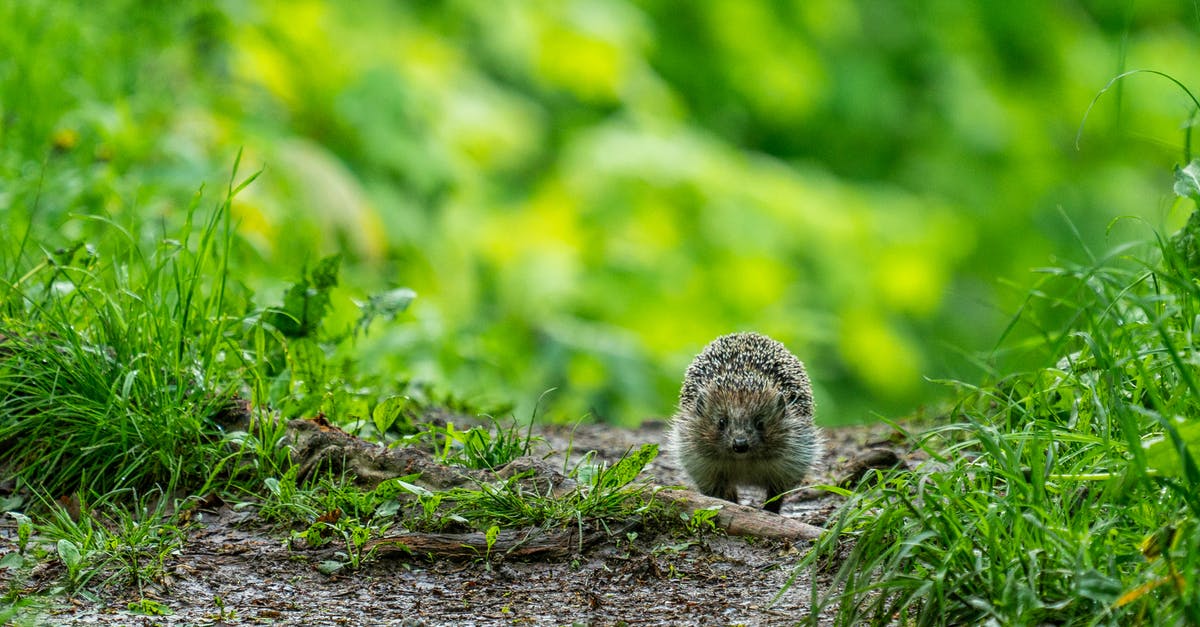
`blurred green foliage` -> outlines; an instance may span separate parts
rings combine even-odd
[[[0,3],[0,212],[8,234],[51,248],[89,240],[93,223],[70,216],[103,214],[140,237],[153,238],[182,217],[199,182],[221,182],[239,147],[264,174],[233,205],[245,246],[235,279],[272,302],[324,256],[343,253],[341,284],[331,290],[331,308],[352,319],[352,298],[405,285],[417,291],[411,318],[373,331],[356,345],[360,369],[398,380],[427,380],[471,398],[516,401],[524,417],[545,389],[558,387],[551,415],[631,422],[671,412],[684,366],[707,341],[724,332],[754,328],[781,339],[811,367],[823,422],[844,422],[929,402],[941,391],[922,376],[969,376],[970,355],[990,349],[1031,281],[1029,268],[1046,263],[1053,251],[1072,256],[1103,242],[1113,216],[1142,215],[1151,227],[1177,227],[1186,217],[1168,212],[1169,169],[1185,150],[1179,123],[1194,112],[1173,86],[1140,76],[1116,87],[1093,111],[1076,150],[1076,132],[1092,96],[1120,71],[1145,66],[1200,86],[1195,7],[1179,2],[973,2],[592,0],[392,2],[211,2],[24,0]]]

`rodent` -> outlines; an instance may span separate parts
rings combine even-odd
[[[678,462],[703,494],[736,502],[738,485],[761,486],[767,491],[764,509],[778,514],[782,504],[781,494],[800,484],[823,452],[823,438],[813,421],[814,407],[811,385],[804,364],[782,344],[760,333],[746,332],[724,335],[710,342],[687,368],[680,394],[678,410],[671,420],[670,445]]]

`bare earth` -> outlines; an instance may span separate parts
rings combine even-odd
[[[37,624],[60,625],[652,625],[791,625],[807,618],[813,584],[809,573],[793,569],[808,545],[710,535],[700,540],[647,534],[618,538],[559,562],[431,561],[391,554],[367,562],[361,569],[327,576],[316,568],[334,549],[288,550],[285,531],[262,528],[252,514],[224,508],[199,515],[181,552],[168,559],[169,580],[144,590],[142,595],[166,606],[172,613],[162,617],[131,613],[126,605],[139,598],[136,590],[106,589],[98,602],[76,598],[47,608]],[[565,451],[572,441],[573,456],[594,449],[600,459],[616,460],[631,447],[666,440],[662,423],[650,423],[635,431],[600,425],[542,427],[544,453]],[[833,482],[843,461],[854,456],[885,430],[854,428],[827,432],[829,451],[813,484]],[[838,498],[810,491],[789,496],[782,513],[821,527],[840,502]],[[663,454],[646,469],[655,484],[680,485],[687,482],[668,455]],[[7,516],[0,524],[0,554],[15,550],[15,527]],[[31,585],[50,588],[61,573],[57,565],[35,571]],[[743,503],[760,506],[761,493],[743,493]],[[0,584],[8,589],[10,574],[0,569]]]

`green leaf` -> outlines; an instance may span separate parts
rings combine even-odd
[[[140,600],[128,603],[126,608],[131,612],[148,616],[165,616],[172,613],[169,607],[163,604],[150,599],[140,599]]]
[[[312,400],[318,401],[320,391],[327,378],[326,359],[325,348],[313,337],[299,337],[290,342],[288,361],[293,373],[292,377],[294,382],[303,382],[302,390],[314,396]]]
[[[121,394],[120,398],[125,401],[129,401],[131,392],[135,381],[139,373],[139,371],[135,369],[126,374],[122,386]]]
[[[497,525],[491,525],[485,533],[485,538],[488,552],[490,552],[496,541],[500,532],[500,527]]]
[[[0,559],[0,569],[18,569],[22,567],[24,563],[24,558],[19,552],[10,552]]]
[[[1112,604],[1121,595],[1121,579],[1107,576],[1093,568],[1076,575],[1075,592],[1080,596],[1107,605]]]
[[[658,446],[654,444],[645,444],[635,453],[625,455],[613,466],[601,475],[597,482],[604,486],[615,488],[626,485],[635,479],[646,465],[658,456]]]
[[[391,318],[405,311],[416,298],[416,292],[408,288],[397,288],[388,291],[370,296],[367,302],[363,305],[363,309],[376,315]]]
[[[15,519],[17,524],[18,548],[22,554],[25,550],[33,533],[33,521],[27,516],[18,512],[9,512],[9,516]]]
[[[57,548],[60,558],[70,571],[76,570],[82,561],[82,555],[78,547],[72,541],[65,539],[60,539],[57,544]]]
[[[1183,168],[1176,167],[1175,172],[1175,178],[1174,191],[1178,196],[1190,198],[1200,203],[1200,159],[1196,159]]]
[[[23,513],[10,511],[8,514],[17,524],[19,529],[31,529],[33,524],[32,519]]]
[[[319,329],[322,322],[330,307],[330,290],[337,285],[341,256],[337,254],[322,259],[311,272],[306,271],[300,280],[291,286],[285,294],[282,307],[270,311],[265,319],[287,337],[307,337],[315,334]]]
[[[10,514],[15,510],[21,509],[24,503],[24,497],[18,494],[15,494],[0,498],[0,511],[9,512]]]
[[[433,493],[427,489],[423,487],[403,481],[398,481],[397,485],[404,490],[417,496],[422,497],[426,497],[433,496]]]
[[[376,428],[381,435],[387,432],[403,414],[406,409],[410,406],[412,400],[408,397],[395,395],[397,396],[390,396],[377,405],[372,413],[372,419]]]
[[[375,509],[375,515],[384,519],[392,517],[399,511],[401,505],[399,501],[394,499],[383,502]]]
[[[396,288],[382,293],[371,295],[365,303],[357,303],[360,310],[360,317],[356,325],[356,330],[361,332],[366,330],[376,318],[381,317],[388,321],[392,321],[398,315],[406,311],[416,297],[416,292],[408,288]]]
[[[333,560],[325,560],[320,562],[317,567],[318,571],[325,575],[330,576],[336,573],[345,567],[346,563],[344,562]]]
[[[1161,439],[1152,443],[1146,450],[1148,465],[1164,475],[1179,477],[1184,476],[1183,456],[1185,452],[1178,449],[1174,440],[1167,434]],[[1200,463],[1200,421],[1194,419],[1175,424],[1175,428],[1193,463]]]
[[[321,259],[311,273],[311,277],[315,288],[321,291],[327,291],[338,284],[338,277],[342,255],[339,253]]]

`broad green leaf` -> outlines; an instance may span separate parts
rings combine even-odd
[[[366,303],[361,306],[365,315],[369,312],[374,316],[383,316],[390,320],[400,313],[404,312],[416,298],[416,292],[409,288],[396,288],[385,292],[371,295]]]
[[[416,292],[408,288],[396,288],[385,292],[371,295],[366,302],[357,303],[360,311],[360,317],[356,324],[356,332],[365,331],[376,318],[381,317],[390,322],[398,315],[406,311],[416,297]]]
[[[0,569],[17,569],[22,567],[24,563],[24,558],[20,553],[13,551],[0,558]]]
[[[601,482],[610,487],[619,487],[627,484],[634,480],[648,463],[657,457],[659,447],[655,444],[645,444],[636,452],[628,454],[623,457],[602,475]]]
[[[1106,575],[1094,569],[1090,569],[1076,575],[1075,580],[1075,592],[1080,596],[1106,605],[1114,602],[1121,595],[1121,579]]]
[[[23,513],[10,511],[11,512],[7,512],[10,517],[14,519],[18,526],[18,529],[28,528],[32,528],[32,519]]]
[[[79,566],[82,561],[82,556],[78,547],[72,541],[65,539],[60,539],[57,544],[58,553],[63,562],[69,570],[73,571]]]
[[[1183,459],[1172,438],[1165,436],[1163,438],[1150,444],[1147,450],[1147,461],[1150,466],[1162,474],[1178,477],[1182,477],[1184,473]],[[1177,431],[1194,463],[1200,464],[1200,420],[1185,420],[1175,425]]]
[[[389,518],[395,515],[400,509],[400,501],[393,499],[384,502],[377,507],[375,511],[375,515],[381,518]]]
[[[496,525],[492,525],[487,530],[485,534],[486,544],[489,552],[494,545],[500,532],[500,527]]]
[[[1183,168],[1176,167],[1174,190],[1177,195],[1193,199],[1200,203],[1200,159],[1196,159]]]
[[[318,571],[325,575],[329,576],[335,574],[346,566],[345,562],[333,560],[325,560],[320,562],[317,567]]]
[[[429,496],[433,496],[432,492],[425,488],[420,486],[403,481],[397,481],[399,487],[415,495],[423,497]]]
[[[395,395],[397,396],[390,396],[377,405],[372,413],[373,422],[380,435],[387,432],[395,423],[398,418],[402,416],[404,411],[410,406],[412,400],[408,397]]]

